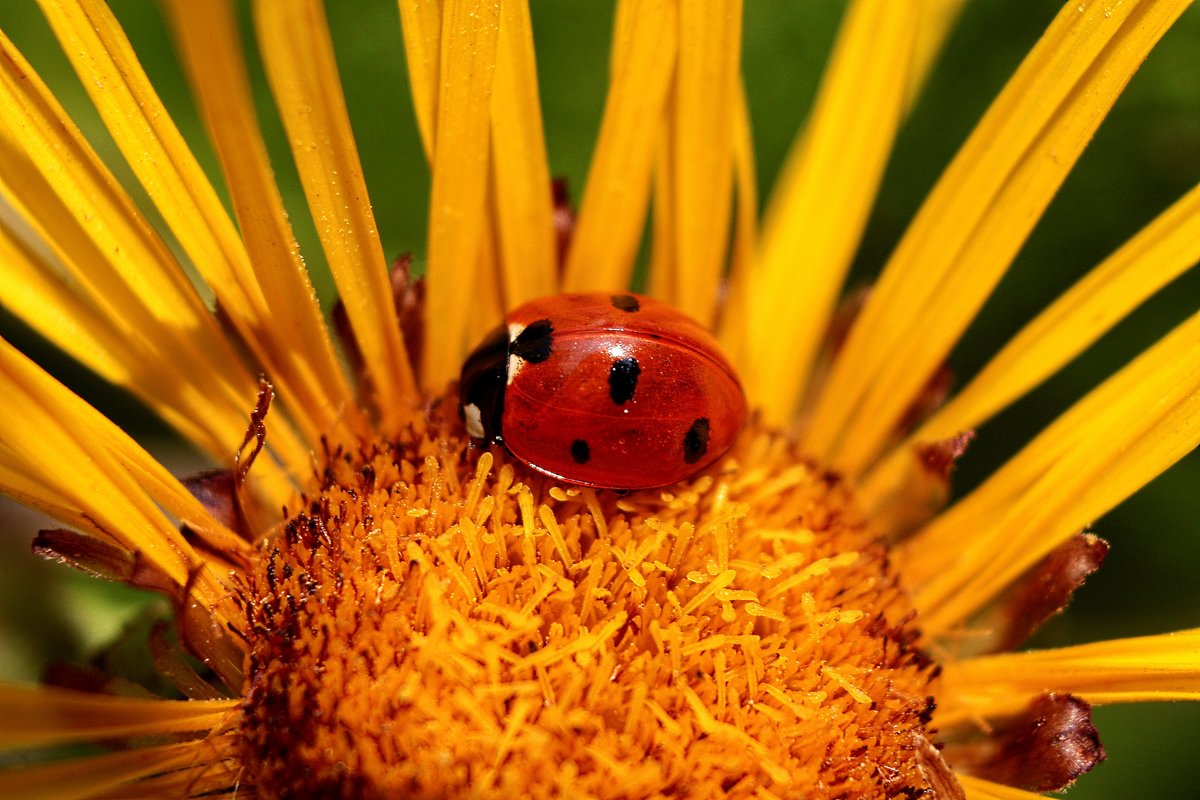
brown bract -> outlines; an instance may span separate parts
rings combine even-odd
[[[330,453],[317,486],[265,547],[244,594],[250,682],[242,721],[244,777],[264,797],[774,797],[912,797],[930,789],[926,737],[932,668],[915,646],[911,608],[842,486],[811,466],[783,439],[752,427],[722,464],[687,485],[623,495],[558,486],[491,452],[470,449],[454,419],[413,417],[395,439]]]
[[[1065,694],[1046,694],[1033,701],[1022,712],[1002,721],[985,737],[978,737],[975,742],[958,743],[948,748],[954,755],[956,765],[967,772],[1003,784],[1040,792],[1064,789],[1107,757],[1092,719],[1090,704],[1080,698]]]

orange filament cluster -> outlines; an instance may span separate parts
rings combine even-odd
[[[911,607],[839,482],[813,468],[782,438],[752,427],[719,467],[687,485],[626,494],[561,487],[492,453],[470,449],[456,424],[443,423],[435,410],[432,421],[413,417],[395,439],[329,455],[318,489],[267,544],[244,597],[250,658],[243,728],[246,775],[263,795],[298,797],[704,797],[708,796],[905,797],[925,788],[931,666],[914,645]]]

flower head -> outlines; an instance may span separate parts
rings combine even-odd
[[[164,228],[147,221],[12,42],[0,37],[0,184],[14,214],[0,225],[0,301],[42,336],[137,397],[210,457],[216,469],[179,481],[111,422],[7,343],[0,343],[0,488],[65,524],[37,534],[37,553],[170,598],[174,614],[148,637],[154,665],[175,697],[153,697],[114,676],[75,672],[41,688],[0,685],[6,748],[120,742],[115,750],[0,773],[4,793],[81,797],[1021,797],[1066,786],[1104,758],[1091,704],[1198,696],[1197,631],[1013,653],[1102,562],[1108,546],[1086,528],[1200,442],[1200,316],[1193,316],[1076,403],[975,490],[948,506],[950,472],[980,426],[1074,358],[1151,294],[1200,260],[1200,190],[1188,193],[1021,330],[979,374],[951,396],[944,362],[1005,271],[1126,82],[1188,2],[1069,3],[1057,16],[934,187],[869,292],[841,294],[892,144],[960,4],[851,2],[815,103],[760,222],[747,100],[740,76],[741,3],[625,0],[616,7],[611,77],[599,138],[577,213],[553,187],[543,142],[529,8],[507,0],[399,0],[418,131],[432,172],[426,270],[383,256],[319,0],[258,0],[253,29],[339,301],[326,324],[265,155],[233,5],[225,0],[170,0],[167,14],[230,195],[232,218],[156,95],[115,17],[101,0],[38,1]],[[482,446],[460,414],[455,380],[470,346],[524,301],[560,292],[627,292],[648,212],[652,235],[646,288],[712,329],[741,373],[753,416],[726,455],[663,489],[588,488],[542,474],[498,445]]]

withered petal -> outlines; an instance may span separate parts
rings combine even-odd
[[[966,800],[966,795],[940,751],[928,738],[921,736],[916,749],[917,765],[928,786],[930,792],[925,795],[930,800]]]
[[[241,535],[248,540],[252,538],[238,504],[236,493],[236,484],[234,471],[226,469],[212,469],[181,479],[185,487],[209,512],[217,521]]]
[[[1090,575],[1100,568],[1109,550],[1108,542],[1090,533],[1080,533],[1054,550],[1027,575],[1004,602],[1002,630],[994,649],[999,651],[1011,650],[1020,645],[1048,620],[1065,609],[1074,593]]]
[[[971,774],[995,782],[1037,792],[1055,791],[1064,789],[1107,757],[1093,721],[1089,703],[1071,694],[1046,694],[1034,700],[1025,712],[1004,722],[984,743],[953,749],[953,762]]]

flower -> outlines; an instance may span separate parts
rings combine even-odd
[[[166,595],[175,615],[148,636],[155,668],[183,699],[149,698],[112,676],[73,672],[42,688],[0,685],[6,748],[120,742],[116,750],[0,772],[6,794],[73,796],[743,796],[1017,798],[1067,785],[1105,756],[1090,715],[1092,703],[1197,697],[1197,631],[1015,652],[1102,561],[1107,545],[1085,529],[1200,441],[1200,378],[1195,315],[1084,397],[977,488],[947,507],[949,472],[978,427],[1061,367],[1197,258],[1200,193],[1187,194],[1036,318],[949,401],[942,366],[1137,66],[1187,2],[1070,3],[1060,12],[930,193],[869,294],[837,300],[893,141],[958,5],[852,2],[812,112],[758,229],[748,109],[739,77],[740,3],[619,3],[606,112],[577,217],[554,205],[539,116],[529,15],[523,3],[400,0],[417,123],[432,173],[426,278],[419,282],[402,260],[389,277],[351,134],[323,10],[315,0],[264,0],[253,7],[256,37],[341,305],[335,315],[350,375],[316,303],[261,143],[232,5],[220,0],[168,2],[169,16],[228,186],[236,227],[154,92],[116,20],[100,0],[39,0],[44,13],[181,256],[176,256],[96,156],[13,43],[0,39],[0,180],[19,223],[4,223],[2,301],[33,329],[107,379],[126,388],[212,458],[220,469],[180,482],[117,427],[5,342],[0,348],[0,488],[68,525],[38,534],[37,551],[91,572]],[[496,449],[469,445],[448,388],[470,344],[520,301],[559,290],[625,291],[652,197],[649,289],[714,327],[738,365],[756,415],[728,456],[706,472],[662,490],[617,494],[548,480]],[[216,299],[204,304],[180,261]]]

